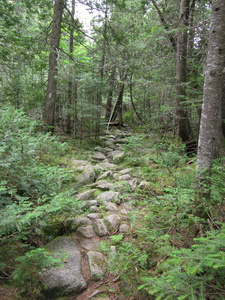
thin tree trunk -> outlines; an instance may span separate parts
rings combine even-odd
[[[176,67],[176,80],[177,102],[177,113],[179,129],[179,137],[181,138],[182,142],[186,144],[186,148],[188,153],[196,151],[196,144],[194,140],[189,119],[187,103],[186,99],[187,65],[187,39],[188,35],[187,32],[188,26],[189,8],[190,0],[181,0],[180,7],[180,26],[177,39]]]
[[[102,87],[104,75],[105,63],[106,42],[107,26],[108,12],[108,8],[106,7],[105,11],[104,22],[103,40],[102,51],[102,56],[100,68],[100,80],[101,84],[100,89],[98,86],[97,99],[97,114],[96,125],[95,136],[98,137],[100,133],[101,112],[102,106]]]
[[[145,124],[140,115],[136,109],[133,99],[133,95],[132,82],[132,77],[131,75],[130,88],[130,98],[133,109],[137,117],[141,123],[145,125]]]
[[[116,70],[116,66],[113,66],[109,81],[109,90],[107,99],[106,108],[105,119],[108,120],[109,120],[111,114],[112,108],[112,103],[113,93],[115,78]]]
[[[54,9],[54,16],[53,20],[50,47],[49,63],[48,80],[48,84],[47,88],[46,99],[43,116],[43,120],[45,124],[49,127],[50,131],[54,132],[55,120],[55,105],[56,101],[57,81],[57,76],[58,72],[57,67],[57,61],[59,48],[61,29],[61,25],[63,12],[64,4],[63,0],[55,0]]]
[[[71,134],[72,130],[72,113],[71,108],[72,104],[72,100],[74,96],[74,87],[72,73],[72,69],[71,67],[70,77],[68,85],[68,106],[66,127],[66,132],[67,134]],[[70,32],[69,49],[70,55],[72,56],[74,49],[74,28],[71,24]],[[75,0],[72,0],[71,19],[71,23],[74,21],[75,11]]]
[[[170,31],[170,27],[163,15],[163,14],[160,10],[155,0],[152,0],[152,2],[156,10],[161,21],[161,22],[168,33],[168,36],[172,46],[174,50],[175,53],[176,51],[177,45],[176,43],[176,39],[172,34]]]
[[[195,32],[194,27],[194,20],[195,6],[196,0],[192,0],[192,2],[190,6],[189,23],[188,41],[187,44],[187,56],[190,57],[192,56],[192,54],[194,43]]]
[[[127,77],[126,73],[121,79],[120,79],[122,83],[121,83],[118,97],[113,110],[110,118],[109,123],[112,122],[114,122],[118,115],[119,121],[119,125],[122,126],[123,126],[122,109],[123,96],[125,84],[125,81]]]

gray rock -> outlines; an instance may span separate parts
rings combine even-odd
[[[92,160],[97,161],[102,161],[106,160],[106,156],[102,153],[101,152],[97,152],[92,155]]]
[[[138,185],[138,189],[139,188],[143,190],[149,190],[151,187],[150,183],[146,181],[144,181],[140,182],[140,184]]]
[[[114,141],[109,140],[108,139],[105,143],[106,146],[112,149],[115,149],[116,147],[114,143]]]
[[[90,271],[91,276],[92,280],[98,281],[104,278],[106,271],[106,262],[102,254],[102,253],[95,251],[90,251],[87,253],[89,265]]]
[[[125,175],[120,175],[118,178],[119,181],[128,180],[132,179],[130,178],[132,177],[128,174],[123,174]]]
[[[68,254],[62,268],[55,267],[42,272],[42,279],[46,287],[46,292],[52,296],[53,295],[59,296],[63,295],[67,295],[73,293],[78,293],[87,288],[87,284],[82,275],[81,270],[81,254],[76,244],[71,237],[58,237],[46,245],[46,247],[50,252],[53,256],[58,257],[58,253],[64,254]]]
[[[132,205],[133,205],[132,201],[128,201],[130,202],[124,202],[123,205],[124,209],[128,210],[126,211],[131,211],[132,209]]]
[[[89,184],[94,182],[97,177],[95,168],[91,165],[86,165],[83,172],[78,178],[77,182],[74,187],[76,189],[77,189],[82,186],[85,185]]]
[[[115,142],[115,137],[107,137],[106,140],[111,142]]]
[[[103,152],[103,148],[99,146],[98,146],[93,149],[97,152]]]
[[[116,139],[115,135],[109,134],[107,134],[107,138],[109,138],[111,140],[115,140]]]
[[[113,189],[115,188],[114,184],[110,183],[106,181],[104,182],[100,182],[102,183],[97,184],[96,188],[100,189],[104,191],[114,190]]]
[[[105,180],[99,180],[94,183],[88,186],[93,187],[94,187],[98,188],[102,190],[109,190],[114,188],[114,185],[111,183]]]
[[[90,239],[80,238],[79,243],[80,246],[86,250],[90,251],[94,250],[98,250],[100,246],[100,240],[96,239]]]
[[[107,212],[108,211],[118,211],[118,209],[117,205],[111,202],[106,202],[105,204]]]
[[[106,147],[105,149],[104,147],[104,153],[108,154],[108,153],[113,151],[113,149],[111,148]]]
[[[117,138],[115,141],[116,143],[120,145],[121,144],[125,144],[128,142],[122,138]]]
[[[81,236],[85,237],[86,238],[92,238],[96,236],[93,229],[92,225],[89,225],[85,227],[80,227],[78,228],[76,233]]]
[[[115,214],[112,214],[104,218],[104,220],[107,226],[108,230],[112,231],[110,232],[114,231],[113,232],[117,230],[119,228],[120,222],[120,218],[119,216]]]
[[[95,187],[93,188],[97,187],[98,184],[106,182],[106,180],[98,180],[97,178],[96,182],[93,183],[89,185],[88,186],[92,188]]]
[[[107,162],[101,162],[103,163],[99,163],[98,166],[102,168],[104,170],[111,170],[116,168],[117,166],[117,165]]]
[[[111,255],[115,255],[116,253],[116,246],[111,246],[110,249],[110,253]]]
[[[75,196],[75,199],[80,200],[87,200],[92,199],[94,194],[96,191],[96,189],[93,189],[86,191]]]
[[[99,210],[99,209],[96,205],[92,205],[93,206],[90,206],[89,210],[91,211],[89,212],[95,213],[93,212],[98,212]]]
[[[107,137],[105,136],[99,136],[100,141],[101,140],[105,140],[103,141],[107,140]]]
[[[122,233],[127,233],[128,232],[130,228],[129,225],[124,223],[125,224],[121,224],[119,228],[119,232]]]
[[[123,151],[115,150],[117,151],[113,151],[111,154],[113,162],[114,163],[119,163],[124,159],[125,153]]]
[[[94,221],[98,219],[100,216],[100,214],[98,213],[90,213],[86,216],[91,220]]]
[[[97,180],[98,181],[106,179],[113,179],[113,175],[112,171],[107,171],[105,172],[98,177]]]
[[[129,168],[121,170],[117,173],[120,175],[123,175],[131,172],[134,170],[132,168]]]
[[[91,164],[89,163],[91,162],[89,162],[85,160],[80,160],[72,159],[72,165],[76,168],[80,167],[80,166],[84,167]]]
[[[86,217],[78,217],[74,218],[68,219],[66,221],[67,226],[69,230],[77,230],[77,228],[81,225],[91,225],[92,223],[90,219]]]
[[[87,207],[89,207],[93,205],[97,206],[98,204],[99,206],[99,202],[96,200],[89,200],[85,201]]]
[[[98,195],[96,199],[103,202],[103,203],[106,202],[114,202],[118,204],[120,203],[119,194],[119,192],[111,191],[107,191],[105,192],[104,192]]]
[[[106,225],[105,224],[103,219],[98,219],[94,224],[93,226],[94,228],[95,233],[100,237],[109,235],[109,233]]]

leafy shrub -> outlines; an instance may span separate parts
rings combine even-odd
[[[24,255],[17,258],[16,259],[17,264],[14,271],[12,275],[14,284],[24,287],[20,292],[22,294],[26,293],[26,296],[30,299],[37,299],[37,297],[40,293],[41,289],[44,288],[41,283],[41,271],[50,267],[58,267],[62,266],[62,258],[56,258],[50,255],[46,249],[42,248],[38,248],[28,252]]]
[[[46,163],[45,156],[52,156],[52,160],[64,154],[68,149],[67,145],[59,142],[55,137],[52,137],[48,134],[44,134],[40,131],[41,123],[27,117],[22,111],[18,111],[11,107],[7,109],[2,109],[0,123],[0,171],[2,176],[1,178],[6,182],[8,187],[15,188],[18,195],[32,198],[36,198],[46,193],[49,194],[54,191],[54,190],[60,182],[63,175],[62,170],[58,171],[56,166],[52,166]],[[48,183],[52,180],[52,184]]]
[[[156,145],[152,151],[154,141],[150,142],[144,137],[135,136],[125,147],[130,152],[129,160],[135,159],[136,155],[141,156],[142,164],[138,170],[139,174],[146,180],[149,188],[142,190],[136,189],[132,196],[136,198],[137,209],[130,214],[133,233],[126,235],[122,241],[115,239],[116,252],[112,255],[109,247],[105,251],[109,253],[111,271],[120,274],[122,281],[121,286],[126,287],[126,293],[140,291],[146,298],[171,300],[176,299],[196,299],[206,300],[213,299],[220,300],[224,299],[225,287],[223,276],[225,269],[225,226],[220,224],[224,219],[224,193],[225,187],[223,177],[224,167],[216,163],[213,169],[211,199],[201,203],[209,214],[208,223],[196,215],[195,199],[196,193],[194,156],[189,164],[185,164],[188,160],[179,144],[171,144],[164,141]],[[146,148],[147,144],[151,148],[147,155]],[[139,142],[139,150],[137,146]]]
[[[210,299],[216,299],[220,300],[224,299],[225,286],[224,282],[225,262],[225,226],[223,225],[220,231],[215,230],[208,232],[206,237],[197,238],[193,241],[196,243],[189,248],[176,249],[172,247],[167,248],[167,257],[160,265],[155,272],[148,273],[150,274],[141,279],[145,283],[138,288],[145,289],[152,295],[156,295],[156,299],[181,299],[199,299],[203,300]]]
[[[59,162],[60,158],[68,153],[69,148],[68,144],[60,142],[57,138],[42,132],[42,124],[38,121],[31,119],[22,111],[11,107],[0,109],[0,169],[1,176],[0,187],[0,241],[7,252],[7,242],[9,247],[23,248],[23,251],[19,251],[21,256],[18,260],[18,264],[13,275],[16,282],[23,281],[25,282],[31,270],[25,268],[26,263],[34,266],[35,271],[50,263],[44,250],[32,248],[43,244],[46,233],[44,229],[52,219],[61,222],[73,212],[78,212],[80,205],[78,201],[74,202],[73,192],[68,187],[68,183],[74,182],[74,172],[68,170],[64,167],[60,167]],[[3,256],[0,262],[1,270],[2,274],[10,274],[14,268],[14,260],[18,254],[16,253],[7,260]]]

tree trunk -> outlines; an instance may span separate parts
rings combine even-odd
[[[188,109],[186,99],[187,63],[187,49],[188,33],[187,35],[188,26],[189,8],[190,0],[181,0],[180,5],[180,25],[177,38],[177,42],[176,65],[176,80],[177,102],[177,113],[179,129],[179,137],[181,138],[182,142],[186,144],[186,148],[188,153],[195,151],[196,145],[195,141],[194,141],[188,114]]]
[[[74,87],[72,69],[70,66],[70,77],[68,85],[68,100],[67,109],[68,107],[66,122],[66,132],[67,134],[71,134],[72,132],[72,109],[72,100],[74,97]],[[69,51],[71,56],[73,55],[74,47],[74,28],[72,24],[70,26],[70,34],[69,47]],[[71,19],[71,24],[74,20],[75,10],[75,0],[72,0]]]
[[[105,8],[104,23],[103,36],[102,55],[100,69],[100,79],[101,85],[102,86],[98,87],[97,98],[97,117],[95,127],[95,137],[98,137],[100,133],[100,124],[101,118],[102,100],[102,88],[104,76],[105,64],[106,43],[107,26],[108,16],[108,7]]]
[[[114,122],[117,117],[118,117],[119,121],[119,125],[122,126],[123,126],[122,108],[123,98],[124,89],[125,85],[125,81],[127,77],[126,73],[125,75],[120,78],[121,83],[120,86],[119,94],[110,118],[109,123],[112,122]]]
[[[221,106],[222,91],[223,85],[225,61],[225,4],[224,0],[214,0],[212,7],[212,14],[210,28],[205,76],[203,96],[203,100],[201,118],[199,137],[198,145],[197,166],[196,178],[198,190],[200,194],[199,202],[203,197],[210,198],[211,173],[213,158],[220,156],[222,152],[222,129]]]
[[[57,72],[58,74],[57,65],[57,61],[59,48],[61,29],[61,25],[63,12],[64,4],[63,0],[55,0],[54,9],[54,16],[53,20],[50,47],[49,63],[48,80],[46,99],[44,110],[43,119],[44,123],[49,127],[50,131],[54,132],[55,120],[55,105],[56,101],[57,81]]]
[[[133,91],[132,84],[133,86],[132,80],[132,76],[131,74],[130,83],[130,98],[132,106],[133,109],[139,121],[144,125],[145,125],[145,124],[141,117],[139,113],[136,109],[133,99]]]
[[[224,139],[225,137],[225,77],[224,75],[223,83],[222,94],[221,102],[222,110],[221,108],[222,120],[222,129]]]
[[[110,77],[109,82],[109,90],[107,99],[106,108],[105,118],[108,122],[111,114],[112,108],[112,103],[113,93],[115,78],[116,70],[116,66],[113,66]]]
[[[190,6],[189,21],[188,42],[187,40],[187,55],[189,58],[193,55],[192,54],[194,43],[195,32],[194,25],[194,20],[195,6],[196,0],[192,0],[192,2]]]
[[[163,24],[164,27],[168,34],[169,39],[174,50],[176,53],[176,46],[177,48],[176,39],[171,32],[171,30],[170,26],[167,22],[163,15],[163,14],[159,8],[155,0],[152,0],[152,2],[157,12],[162,24]]]

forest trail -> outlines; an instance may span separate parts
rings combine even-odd
[[[100,137],[104,142],[105,147],[96,147],[94,152],[86,161],[80,160],[74,160],[74,165],[82,170],[80,178],[76,185],[82,192],[75,195],[75,199],[82,200],[87,211],[80,216],[67,220],[67,226],[75,232],[69,236],[76,245],[81,257],[80,261],[81,271],[76,277],[80,278],[81,282],[77,283],[78,291],[62,299],[87,300],[87,299],[104,300],[108,300],[112,299],[117,300],[138,300],[138,297],[134,295],[130,298],[124,298],[120,290],[120,278],[119,274],[111,274],[107,266],[107,259],[103,250],[101,250],[101,243],[111,239],[109,237],[119,234],[122,238],[130,232],[129,212],[132,210],[132,194],[135,189],[143,184],[138,178],[132,176],[132,168],[122,168],[120,164],[126,154],[122,147],[126,142],[126,138],[131,134],[126,130],[117,130]],[[110,256],[116,251],[116,246],[110,246]],[[48,281],[44,282],[51,286],[55,284],[57,286],[57,282],[53,283]],[[47,277],[55,277],[54,270],[53,273],[47,274]],[[55,251],[61,250],[60,241],[58,247]],[[99,175],[97,178],[92,174],[96,174],[96,169]],[[61,244],[66,243],[62,236]],[[96,196],[96,191],[98,191],[98,195]]]

